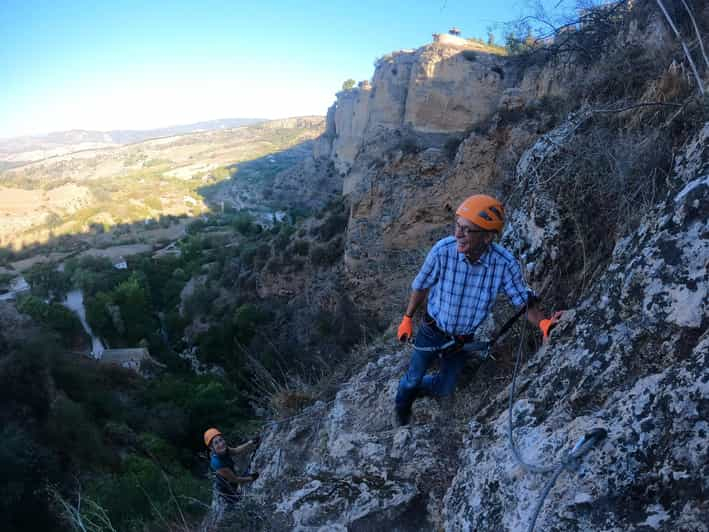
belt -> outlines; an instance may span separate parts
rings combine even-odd
[[[422,347],[414,346],[417,350],[430,352],[439,351],[441,357],[453,353],[469,354],[474,352],[478,352],[477,358],[484,360],[488,358],[493,358],[490,354],[490,342],[474,341],[474,334],[464,335],[451,335],[440,329],[430,315],[426,314],[423,319],[424,323],[435,331],[446,337],[447,341],[443,345],[428,347]]]
[[[433,318],[427,313],[426,313],[423,318],[424,323],[433,329],[440,334],[452,339],[459,341],[457,342],[466,343],[472,341],[474,338],[475,334],[473,333],[465,335],[453,335],[446,332],[440,329]]]

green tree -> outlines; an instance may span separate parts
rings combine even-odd
[[[345,80],[342,85],[342,89],[343,91],[347,91],[351,90],[355,87],[356,83],[354,79],[350,78],[346,80]]]
[[[86,298],[86,314],[87,320],[95,334],[104,337],[112,337],[116,334],[111,317],[108,310],[109,305],[113,304],[112,296],[104,292],[99,292],[95,296]]]
[[[231,223],[235,230],[243,235],[247,235],[251,234],[255,232],[255,220],[252,215],[245,211],[241,211],[232,218]]]
[[[113,299],[120,308],[120,312],[125,324],[125,340],[136,345],[142,338],[147,338],[154,327],[149,291],[144,279],[135,272],[127,280],[120,283],[113,293]]]
[[[55,264],[47,262],[48,263],[39,263],[32,266],[25,274],[25,278],[30,285],[33,294],[40,297],[52,299],[61,299],[70,287],[68,277],[62,272],[58,271]]]
[[[60,224],[61,226],[62,221],[61,217],[57,214],[53,212],[51,212],[47,215],[46,220],[46,222],[47,226],[51,229],[56,229]]]
[[[81,333],[82,329],[80,322],[73,312],[60,304],[56,303],[46,303],[41,299],[35,296],[29,295],[20,299],[17,306],[20,311],[31,316],[35,320],[59,333],[62,340],[66,345],[71,345],[76,335]]]
[[[236,330],[236,336],[243,344],[248,344],[256,333],[257,328],[264,325],[269,319],[269,313],[253,304],[245,304],[236,309],[234,316],[233,323]]]

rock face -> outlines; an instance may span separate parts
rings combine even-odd
[[[499,56],[480,50],[473,44],[466,46],[457,46],[436,43],[411,51],[399,51],[379,59],[371,83],[363,82],[356,88],[338,93],[333,112],[334,128],[330,150],[319,149],[319,153],[330,153],[337,168],[342,173],[349,171],[360,150],[369,142],[389,131],[409,130],[416,134],[443,134],[462,133],[473,124],[487,118],[495,111],[506,84],[505,77],[506,62]]]
[[[417,131],[439,133],[463,132],[472,124],[479,122],[490,116],[495,111],[505,85],[504,63],[500,57],[480,51],[470,50],[461,51],[450,47],[434,45],[423,49],[420,53],[417,62],[413,66],[409,82],[404,119],[404,124],[410,124]]]
[[[709,511],[706,498],[709,452],[707,441],[709,396],[707,275],[709,191],[708,125],[675,167],[675,191],[649,214],[641,228],[618,243],[610,266],[578,308],[565,319],[552,344],[532,357],[518,388],[523,391],[515,409],[515,436],[523,454],[533,463],[556,463],[585,431],[600,426],[608,429],[608,438],[585,459],[578,474],[561,476],[537,519],[540,530],[707,530]],[[507,414],[502,397],[481,414],[486,423],[473,421],[461,453],[462,465],[447,494],[444,515],[449,530],[524,530],[539,498],[545,477],[523,473],[513,457],[507,439]]]
[[[345,250],[345,264],[355,295],[362,293],[361,305],[398,314],[408,295],[409,284],[431,244],[450,231],[455,209],[461,199],[473,193],[496,191],[506,174],[512,172],[519,157],[536,138],[536,121],[528,120],[509,127],[502,124],[485,134],[473,132],[463,140],[453,137],[440,147],[429,147],[404,133],[385,134],[363,147],[344,181],[349,184],[348,197],[351,208]]]
[[[605,235],[609,243],[548,344],[522,356],[513,410],[508,409],[513,366],[510,341],[497,346],[497,362],[469,363],[452,399],[416,401],[412,426],[394,429],[391,418],[397,382],[409,363],[410,350],[395,343],[371,347],[361,369],[340,388],[333,400],[318,402],[295,417],[270,424],[253,466],[262,473],[252,492],[274,530],[525,531],[536,517],[537,531],[709,530],[709,452],[707,434],[709,427],[709,307],[709,123],[698,129],[696,121],[690,129],[698,132],[662,170],[662,182],[650,201],[627,205],[641,212],[624,232]],[[555,106],[579,88],[578,81],[593,76],[592,88],[606,80],[608,65],[535,65],[521,74],[509,60],[440,42],[412,51],[397,52],[379,59],[372,82],[339,94],[316,150],[342,176],[350,210],[345,246],[345,264],[349,292],[357,303],[390,318],[401,314],[412,278],[432,243],[448,232],[459,199],[478,191],[505,196],[508,223],[501,241],[521,259],[532,287],[544,294],[557,280],[548,274],[567,266],[564,255],[576,241],[567,223],[569,204],[554,192],[556,171],[574,177],[577,149],[593,136],[605,155],[608,143],[620,140],[615,118],[600,120],[589,107],[564,115]],[[616,52],[666,30],[649,14],[640,29],[631,23],[619,33]],[[558,469],[581,436],[596,428],[604,428],[608,435],[572,466]],[[624,176],[635,171],[643,186],[653,186],[660,167],[637,173],[629,158]],[[526,462],[549,469],[548,473],[533,473],[519,463],[510,445],[509,421],[518,451]],[[666,69],[674,52],[664,38],[651,45]],[[642,86],[651,101],[662,80],[659,76]],[[578,172],[595,177],[598,167],[591,164]],[[636,125],[635,134],[651,133],[654,126]],[[521,334],[520,346],[528,347],[530,335]],[[590,180],[591,189],[605,186],[605,182]]]
[[[677,159],[668,194],[647,214],[640,228],[619,241],[608,266],[575,309],[570,310],[552,336],[552,342],[531,355],[521,368],[512,418],[516,443],[525,461],[542,465],[557,464],[583,434],[595,427],[605,427],[609,436],[583,458],[576,471],[562,473],[544,502],[537,520],[537,530],[645,530],[688,531],[707,530],[709,511],[706,494],[709,487],[709,373],[708,298],[709,219],[709,123]],[[253,490],[271,516],[273,530],[526,530],[550,474],[525,473],[512,454],[508,438],[509,374],[498,386],[493,375],[505,370],[486,362],[468,385],[461,383],[455,401],[418,400],[412,427],[392,429],[390,415],[397,382],[408,362],[409,351],[378,347],[364,368],[343,386],[332,401],[317,403],[296,417],[270,425],[253,466],[262,473]],[[515,236],[531,254],[540,236],[540,227],[520,222],[536,202],[519,205],[521,215],[512,216]],[[530,163],[554,143],[535,144],[520,160]],[[563,128],[556,132],[556,140],[563,139]]]
[[[426,423],[407,429],[393,429],[391,425],[391,402],[398,378],[408,362],[404,352],[374,359],[340,391],[331,403],[320,402],[292,420],[273,426],[263,442],[254,462],[261,475],[254,488],[267,504],[274,502],[271,528],[279,530],[377,530],[386,526],[396,530],[421,530],[431,526],[428,505],[440,507],[445,488],[454,472],[451,449],[456,444],[438,423]],[[433,410],[430,403],[418,411],[418,419],[431,419]]]

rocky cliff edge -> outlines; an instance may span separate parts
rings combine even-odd
[[[592,428],[604,427],[609,435],[583,458],[575,471],[562,473],[542,505],[537,524],[539,531],[630,530],[705,531],[709,522],[709,442],[708,297],[709,219],[709,123],[678,158],[671,179],[670,193],[645,216],[639,229],[619,240],[608,266],[576,308],[568,312],[549,345],[529,354],[520,371],[513,414],[514,438],[524,460],[541,465],[557,464],[581,436]],[[331,402],[319,402],[294,418],[271,424],[253,465],[263,473],[251,492],[268,513],[271,528],[287,530],[526,530],[550,475],[527,473],[512,455],[508,434],[509,365],[502,361],[469,368],[453,401],[417,401],[413,426],[395,429],[390,422],[396,383],[407,365],[410,350],[381,346],[371,351],[366,366],[343,386]],[[515,223],[513,230],[529,252],[539,238],[539,226]],[[515,220],[522,220],[529,205],[521,205]]]

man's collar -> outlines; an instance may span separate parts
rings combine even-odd
[[[458,259],[461,261],[466,261],[471,264],[478,264],[483,266],[487,268],[489,265],[491,251],[493,243],[490,244],[483,254],[475,261],[472,263],[464,253],[458,252]]]

